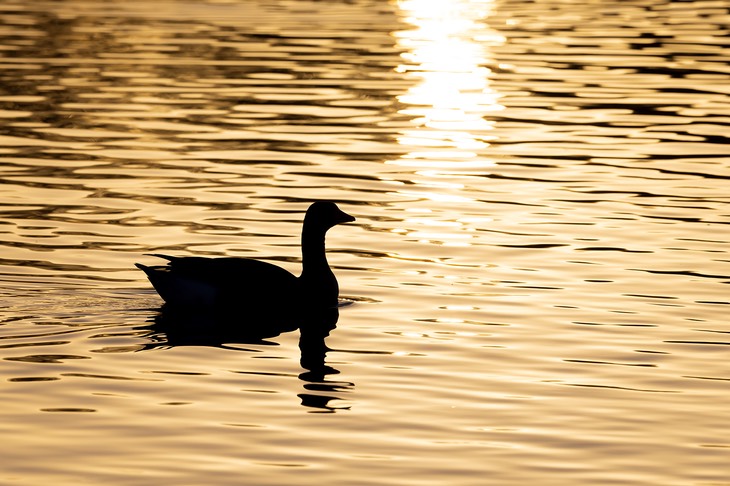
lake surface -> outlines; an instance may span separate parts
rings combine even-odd
[[[225,485],[345,484],[350,485],[730,485],[730,180],[730,11],[725,1],[583,0],[234,1],[3,1],[0,5],[0,426],[1,484]],[[310,202],[333,199],[358,221],[334,228],[328,235],[329,260],[340,282],[342,303],[336,328],[313,348],[301,345],[298,330],[258,342],[207,343],[176,341],[154,326],[161,301],[134,263],[156,263],[145,253],[262,258],[299,272],[301,219]]]

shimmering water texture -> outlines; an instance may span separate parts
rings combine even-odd
[[[350,485],[730,485],[730,234],[728,134],[730,130],[730,14],[726,1],[611,0],[195,1],[4,0],[0,5],[0,381],[0,484],[225,485],[345,484]],[[202,339],[177,333],[159,310],[161,301],[134,263],[156,264],[149,254],[258,257],[299,273],[301,219],[311,200],[330,199],[358,220],[328,233],[329,260],[342,287],[340,313],[303,335],[296,329],[260,339]]]

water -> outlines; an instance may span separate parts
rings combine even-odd
[[[2,484],[153,484],[549,485],[622,484],[730,485],[729,212],[728,208],[730,91],[728,4],[718,1],[370,1],[37,1],[5,0],[0,7],[0,232],[0,315]],[[263,258],[298,272],[300,223],[309,202],[333,199],[358,222],[336,227],[328,236],[329,259],[339,278],[343,303],[336,329],[323,342],[300,349],[298,331],[255,343],[174,343],[153,327],[160,301],[133,262],[154,262],[148,252]]]

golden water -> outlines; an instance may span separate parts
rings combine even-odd
[[[362,485],[730,485],[730,235],[728,131],[730,126],[729,9],[722,1],[584,0],[225,1],[3,1],[0,5],[0,370],[0,484],[236,485],[333,484]],[[150,327],[161,302],[133,262],[153,262],[146,252],[264,258],[298,271],[300,222],[307,205],[315,199],[334,200],[358,222],[332,229],[327,242],[346,304],[327,342],[325,364],[300,363],[299,332],[283,334],[264,343],[227,343],[223,346],[175,345]]]

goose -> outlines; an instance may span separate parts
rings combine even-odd
[[[301,309],[324,309],[337,307],[339,290],[338,282],[327,261],[325,251],[325,236],[328,230],[336,225],[356,221],[353,217],[340,210],[334,202],[317,201],[310,205],[304,218],[301,238],[302,260],[302,271],[299,277],[276,265],[255,259],[231,257],[184,257],[155,254],[148,255],[168,260],[165,265],[148,266],[138,263],[134,265],[144,272],[152,285],[168,307],[180,310],[210,310],[243,312],[256,311],[260,313],[290,311],[295,312]]]

